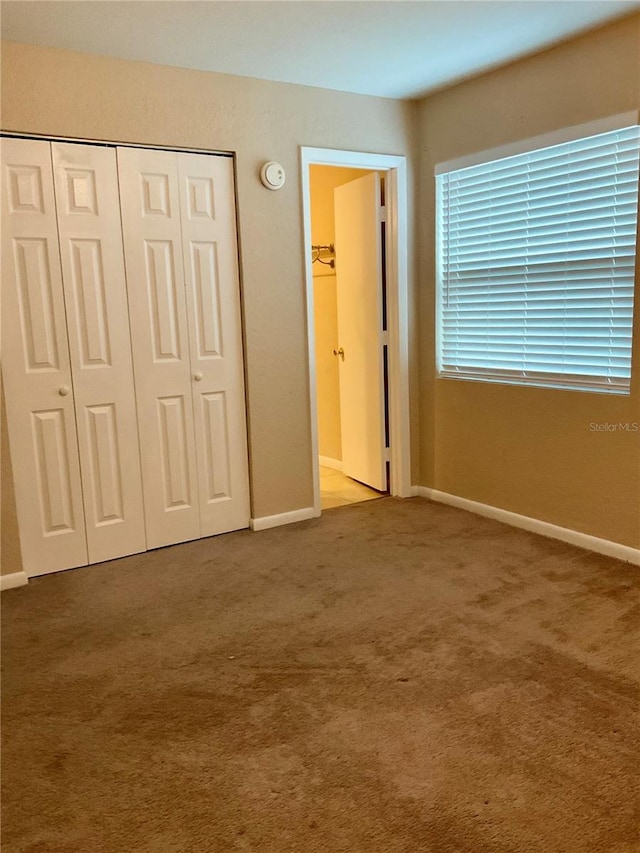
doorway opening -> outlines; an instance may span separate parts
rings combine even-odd
[[[315,515],[326,509],[390,494],[403,497],[410,495],[407,353],[406,168],[405,157],[302,148],[302,177],[304,210],[312,454]]]
[[[386,379],[384,375],[386,316],[384,253],[384,176],[376,171],[337,166],[310,165],[310,191],[317,414],[321,506],[322,510],[379,497],[388,492],[387,448],[388,444]]]

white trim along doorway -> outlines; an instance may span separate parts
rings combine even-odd
[[[409,395],[408,362],[408,238],[407,165],[405,156],[377,154],[307,147],[301,147],[301,165],[305,266],[311,443],[314,498],[314,516],[320,516],[321,510],[317,408],[317,394],[314,320],[314,290],[312,265],[311,200],[309,170],[311,165],[338,166],[385,172],[386,232],[386,262],[388,329],[388,350],[389,460],[389,493],[402,498],[411,496]]]

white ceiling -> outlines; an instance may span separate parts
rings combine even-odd
[[[408,0],[240,0],[14,0],[3,0],[1,7],[2,38],[96,54],[394,98],[413,98],[538,50],[574,34],[640,8],[640,0]]]

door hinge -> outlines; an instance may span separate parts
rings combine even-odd
[[[380,220],[382,222],[386,222],[386,206],[382,205],[381,206],[379,210]]]
[[[383,461],[391,463],[391,449],[388,445],[384,450],[384,459]]]

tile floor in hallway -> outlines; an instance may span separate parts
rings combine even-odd
[[[322,510],[369,500],[379,497],[386,493],[379,492],[348,477],[341,472],[324,466],[320,466],[320,478],[321,506]]]

